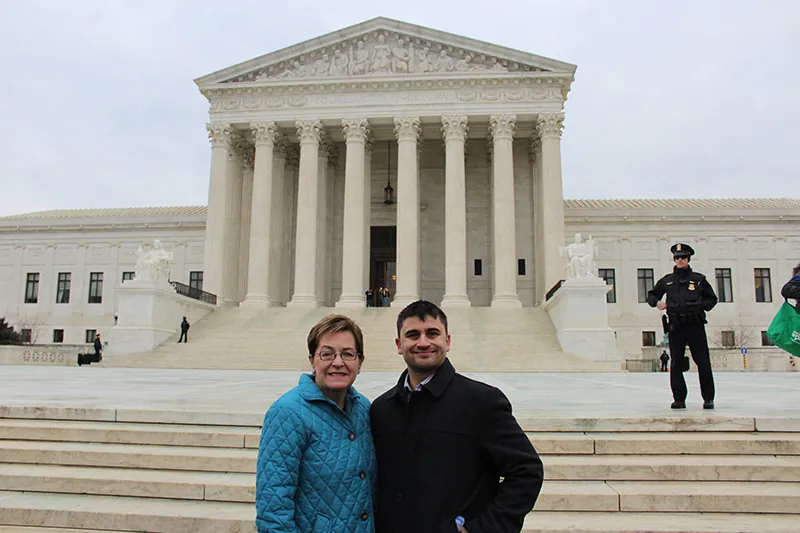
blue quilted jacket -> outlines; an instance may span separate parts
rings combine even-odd
[[[286,393],[271,406],[265,415],[258,453],[256,487],[256,525],[259,533],[374,533],[373,503],[377,477],[377,465],[369,420],[369,401],[352,387],[348,390],[345,410],[340,409],[333,401],[324,396],[309,374],[300,377],[298,386]]]

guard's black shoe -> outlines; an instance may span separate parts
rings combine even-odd
[[[715,408],[714,401],[712,400],[707,400],[709,401],[704,401],[703,405],[703,409],[713,409]]]
[[[685,401],[680,401],[676,400],[671,404],[671,408],[674,409],[685,409],[686,407]]]

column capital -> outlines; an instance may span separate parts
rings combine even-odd
[[[299,165],[299,160],[300,156],[299,145],[286,143],[285,153],[286,161],[288,165],[296,169]]]
[[[251,123],[250,127],[253,137],[254,142],[256,146],[265,145],[273,147],[280,133],[280,130],[274,122],[259,122],[257,123]]]
[[[444,141],[455,140],[465,141],[468,130],[468,119],[467,115],[450,115],[448,116],[442,116],[442,126],[441,130],[443,134]]]
[[[287,150],[289,143],[286,137],[282,135],[278,135],[275,140],[273,149],[275,157],[278,157],[286,159]]]
[[[529,155],[531,164],[533,164],[537,161],[540,156],[541,152],[541,138],[535,135],[531,137],[529,147],[530,152]]]
[[[419,117],[394,117],[394,132],[398,141],[411,141],[416,142],[419,140],[421,132]]]
[[[321,139],[323,131],[323,126],[321,121],[311,119],[313,120],[297,120],[295,124],[297,131],[297,136],[301,144],[313,144],[318,145]]]
[[[343,132],[347,143],[354,142],[366,142],[370,133],[368,120],[365,118],[357,118],[355,119],[342,119]]]
[[[540,114],[537,119],[536,126],[540,138],[545,139],[560,139],[563,129],[564,113],[555,113],[553,114]]]
[[[215,122],[206,123],[206,128],[208,132],[208,138],[211,143],[212,147],[228,147],[233,129],[229,123]]]
[[[335,146],[331,141],[329,136],[323,133],[320,137],[318,156],[327,160],[332,157],[334,152]]]
[[[229,138],[230,155],[241,158],[245,158],[244,157],[248,149],[252,147],[252,144],[236,133],[232,133]]]
[[[365,141],[365,155],[370,154],[374,151],[375,146],[374,144],[374,140],[373,136],[370,134],[366,136]]]
[[[495,140],[504,139],[511,140],[513,138],[516,127],[516,115],[509,115],[503,114],[501,115],[491,115],[489,121],[490,127],[489,129],[491,137]]]
[[[250,143],[240,146],[240,155],[242,163],[244,170],[254,170],[255,154],[255,147]]]

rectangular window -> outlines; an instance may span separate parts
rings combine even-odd
[[[88,329],[86,330],[85,331],[85,343],[89,344],[93,344],[96,334],[96,329]]]
[[[131,271],[124,271],[126,272],[122,272],[122,283],[129,281],[134,279],[135,272]]]
[[[32,330],[30,329],[25,328],[20,330],[20,334],[21,340],[24,343],[30,344],[32,339]]]
[[[756,302],[768,303],[772,302],[771,282],[770,275],[770,268],[756,268],[754,271],[755,293]]]
[[[28,273],[27,275],[26,282],[25,303],[38,303],[39,273]]]
[[[722,346],[728,348],[732,348],[736,346],[735,331],[726,330],[721,332],[721,338]]]
[[[715,270],[715,274],[717,286],[717,294],[719,302],[733,302],[732,287],[732,277],[730,268],[719,268]]]
[[[88,303],[102,303],[103,279],[103,272],[94,272],[90,273],[90,277],[89,292]]]
[[[642,346],[649,347],[656,346],[656,333],[653,331],[642,331]]]
[[[64,339],[64,330],[62,329],[54,329],[53,332],[53,343],[63,343]]]
[[[70,300],[71,280],[71,273],[59,273],[58,278],[56,302],[58,304],[68,304]]]
[[[638,287],[638,303],[645,303],[647,300],[647,295],[654,285],[654,269],[637,269]]]
[[[518,276],[525,276],[526,274],[526,260],[524,259],[518,259]]]
[[[189,284],[190,288],[195,289],[201,291],[203,290],[203,271],[190,271]]]
[[[598,276],[605,280],[606,284],[612,287],[610,291],[606,295],[607,303],[616,303],[616,296],[615,273],[615,269],[610,268],[606,269],[600,268],[602,269],[598,269]]]
[[[482,259],[475,259],[474,262],[474,275],[477,276],[482,276]]]
[[[767,336],[767,332],[765,331],[761,331],[761,345],[764,346],[774,346],[774,344],[771,339]]]

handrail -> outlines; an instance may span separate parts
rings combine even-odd
[[[169,283],[173,286],[178,294],[184,296],[207,303],[214,305],[218,304],[216,295],[176,281],[170,281]]]
[[[560,280],[546,293],[545,300],[546,301],[548,301],[557,291],[562,285],[565,281],[566,280]]]

